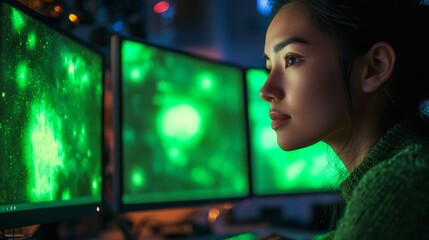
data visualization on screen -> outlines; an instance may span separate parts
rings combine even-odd
[[[169,202],[173,203],[191,201],[235,198],[246,197],[249,193],[249,175],[244,86],[243,71],[238,67],[205,59],[192,55],[167,49],[133,40],[121,39],[117,45],[120,57],[121,113],[120,135],[121,149],[120,159],[122,171],[122,204],[156,204]]]
[[[53,28],[37,15],[17,3],[9,3],[2,1],[0,5],[0,146],[0,226],[5,227],[39,223],[67,217],[71,215],[96,213],[102,201],[102,139],[103,57],[101,53],[85,46],[72,37]],[[71,207],[72,211],[66,211],[66,207]]]
[[[267,78],[267,73],[262,69],[253,68],[247,70],[246,76],[247,82],[249,123],[250,127],[250,141],[252,172],[252,187],[254,195],[271,195],[288,194],[334,190],[338,189],[338,185],[345,169],[343,165],[329,146],[324,143],[320,142],[306,148],[287,152],[283,150],[278,146],[276,133],[271,127],[271,120],[268,115],[270,107],[268,103],[262,100],[259,95],[260,90]]]

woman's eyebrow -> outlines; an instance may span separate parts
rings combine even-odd
[[[278,43],[274,46],[274,53],[278,53],[281,50],[287,46],[291,44],[297,43],[304,44],[309,44],[309,40],[308,42],[306,39],[299,37],[293,37],[285,39]],[[267,60],[270,58],[266,55],[268,54],[264,54],[264,58]]]
[[[290,37],[292,38],[288,38],[278,43],[274,46],[274,52],[276,53],[278,52],[287,46],[287,45],[295,43],[308,44],[310,43],[306,40],[306,39],[298,37]]]

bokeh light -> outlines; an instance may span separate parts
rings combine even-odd
[[[194,137],[201,129],[201,117],[199,113],[192,106],[185,104],[182,104],[168,108],[164,111],[161,111],[160,119],[161,123],[162,134],[170,138],[176,139],[179,141],[188,141]]]
[[[28,35],[27,46],[28,50],[35,50],[36,46],[37,37],[35,33],[36,32],[30,32]]]
[[[25,155],[27,157],[26,161],[29,179],[28,188],[31,193],[31,200],[35,202],[49,201],[53,201],[57,195],[58,188],[57,177],[58,172],[64,171],[64,150],[62,145],[63,141],[61,136],[62,122],[60,118],[56,115],[54,110],[47,107],[46,103],[43,99],[41,102],[35,102],[30,109],[30,125],[28,131],[28,135],[23,139],[29,139],[28,148],[29,148]]]
[[[270,0],[256,0],[257,9],[260,14],[265,15],[269,15],[270,11],[271,11],[271,7],[269,1]]]
[[[13,29],[14,30],[18,32],[19,32],[24,28],[25,24],[24,15],[17,10],[15,9],[10,10],[12,11],[11,18]]]
[[[153,11],[158,14],[161,14],[165,12],[169,9],[170,5],[168,1],[161,1],[157,3],[153,6]]]
[[[77,15],[72,13],[71,12],[68,16],[69,20],[73,23],[78,23],[79,19]]]

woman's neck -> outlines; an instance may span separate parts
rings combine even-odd
[[[368,121],[363,121],[359,124],[356,124],[351,128],[345,131],[345,133],[341,134],[343,136],[337,136],[337,139],[330,139],[325,142],[331,146],[343,163],[347,169],[349,173],[353,172],[353,171],[365,158],[374,146],[385,131],[381,124],[374,124],[377,123],[381,123],[378,121],[374,121],[366,120]]]

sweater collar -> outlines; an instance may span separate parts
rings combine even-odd
[[[364,159],[350,175],[350,176],[343,181],[340,186],[344,200],[347,202],[350,198],[353,190],[365,173],[371,168],[386,159],[390,158],[394,156],[408,145],[414,142],[419,137],[414,127],[413,128],[414,124],[409,120],[398,123],[395,125],[384,134],[378,141],[375,146],[371,149],[369,153]]]

